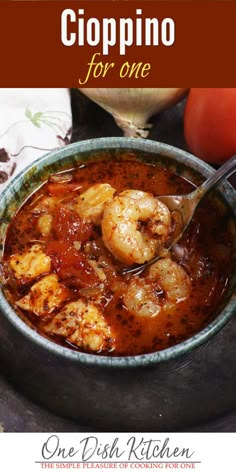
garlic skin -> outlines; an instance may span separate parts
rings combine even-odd
[[[180,88],[81,88],[80,91],[112,115],[118,125],[123,131],[125,137],[147,137],[151,126],[148,121],[151,116],[163,110],[172,105],[182,98],[188,89]]]

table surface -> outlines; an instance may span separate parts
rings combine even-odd
[[[70,420],[56,416],[24,396],[20,392],[15,390],[14,386],[4,377],[0,375],[0,431],[11,432],[84,432],[94,430],[93,425],[79,424]],[[72,90],[73,127],[72,141],[105,136],[122,136],[122,133],[113,121],[112,117],[77,91]],[[182,149],[187,149],[183,133],[183,120],[184,100],[182,102],[168,110],[156,116],[152,120],[153,126],[150,132],[149,138],[164,142],[178,147]],[[236,432],[236,407],[234,411],[230,411],[226,414],[222,415],[217,418],[213,418],[206,424],[197,424],[187,431],[206,432]],[[236,357],[230,365],[226,366],[226,369],[230,369],[230,375],[235,376]],[[227,343],[227,333],[233,328],[236,334],[235,319],[233,324],[225,328],[225,340]],[[234,178],[230,180],[236,187],[236,179]],[[180,425],[179,431],[185,431],[184,426]],[[232,342],[233,336],[229,335],[228,339]],[[230,349],[230,345],[227,345],[227,349]],[[232,372],[232,365],[234,369]]]

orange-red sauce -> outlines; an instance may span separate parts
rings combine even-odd
[[[53,269],[59,276],[64,285],[70,289],[71,300],[75,300],[82,295],[88,298],[90,293],[85,291],[90,287],[96,286],[97,277],[88,265],[83,248],[86,241],[101,239],[101,230],[90,223],[86,224],[82,223],[66,208],[67,203],[95,183],[110,183],[118,192],[131,188],[151,192],[155,196],[167,194],[182,194],[190,192],[193,188],[191,183],[166,169],[147,164],[134,159],[118,159],[110,161],[105,160],[85,163],[72,171],[73,177],[69,183],[65,184],[46,182],[37,192],[32,195],[13,218],[7,233],[4,256],[8,295],[13,304],[31,288],[29,284],[19,283],[9,271],[7,264],[10,255],[22,252],[32,245],[32,241],[44,241],[46,252],[53,258]],[[110,262],[117,267],[117,274],[106,281],[103,300],[103,312],[114,334],[116,349],[111,352],[101,352],[105,355],[132,355],[156,351],[174,345],[196,333],[213,317],[223,298],[231,271],[232,240],[227,228],[229,215],[222,216],[209,200],[205,199],[198,209],[191,224],[180,242],[172,253],[172,258],[183,266],[191,279],[192,287],[190,297],[185,301],[178,304],[174,313],[164,314],[150,318],[135,317],[125,310],[120,293],[123,284],[127,284],[127,278],[121,276],[119,270],[122,265],[109,254]],[[52,231],[48,237],[42,236],[37,228],[38,215],[32,212],[34,205],[45,195],[59,196],[62,200],[61,207],[55,211]],[[18,309],[19,314],[45,336],[44,325],[49,321],[30,313],[22,312]],[[58,336],[51,338],[58,343],[77,349],[77,346],[70,346]],[[83,242],[79,252],[74,247],[73,242],[79,239]],[[116,279],[121,288],[115,292],[113,288]]]

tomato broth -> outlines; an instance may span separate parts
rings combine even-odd
[[[140,190],[154,196],[169,194],[185,194],[194,189],[190,182],[166,168],[143,162],[127,155],[110,160],[104,159],[82,163],[76,168],[51,176],[21,207],[12,219],[8,229],[4,248],[3,269],[6,282],[5,293],[19,315],[42,335],[62,345],[76,350],[109,356],[136,355],[158,351],[177,344],[201,330],[214,317],[222,303],[232,269],[232,237],[229,230],[229,215],[220,213],[218,207],[207,197],[198,208],[190,225],[182,238],[170,253],[163,252],[163,256],[174,262],[188,278],[189,296],[168,305],[168,294],[157,277],[147,290],[156,301],[158,312],[144,317],[139,309],[130,311],[125,303],[127,290],[133,280],[143,285],[149,283],[148,269],[140,275],[122,275],[123,262],[115,257],[104,244],[101,224],[80,216],[74,209],[76,199],[95,184],[108,184],[115,189],[114,197],[127,189]],[[42,279],[50,285],[37,285]],[[138,230],[143,223],[137,222]]]

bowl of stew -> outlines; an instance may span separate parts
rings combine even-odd
[[[1,341],[0,356],[9,376],[27,393],[35,399],[60,414],[116,428],[174,428],[176,420],[170,407],[163,420],[161,414],[153,414],[152,405],[155,386],[149,379],[153,374],[163,390],[158,402],[160,409],[171,390],[167,373],[186,356],[194,357],[232,317],[235,309],[235,192],[227,181],[200,203],[191,223],[181,239],[170,252],[164,247],[176,223],[174,216],[158,199],[159,195],[189,193],[215,170],[188,153],[165,144],[147,140],[123,138],[101,138],[73,144],[48,154],[26,169],[11,182],[1,196],[1,260],[0,333]],[[157,262],[138,275],[124,274],[123,269],[149,260],[158,253],[160,257]],[[124,396],[128,397],[123,412],[115,417],[112,413]],[[138,413],[134,401],[137,395],[137,384],[140,391]],[[143,394],[147,401],[141,403]]]

